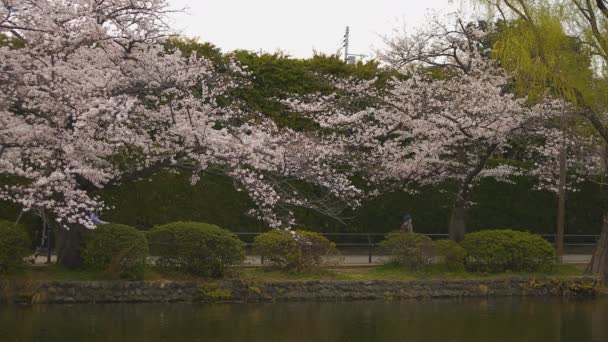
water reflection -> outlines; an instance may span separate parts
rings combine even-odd
[[[454,300],[387,302],[312,303],[238,304],[207,305],[173,304],[127,304],[57,305],[26,307],[0,306],[0,341],[237,341],[446,341],[608,341],[608,300],[578,301],[500,299],[496,300]]]

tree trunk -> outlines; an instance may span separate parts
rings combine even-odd
[[[562,110],[561,120],[562,130],[562,139],[559,154],[559,182],[557,218],[557,227],[556,244],[557,254],[561,262],[563,258],[564,252],[565,213],[566,203],[566,178],[567,166],[566,161],[567,147],[566,124],[565,111]]]
[[[475,167],[468,172],[460,184],[456,198],[452,210],[448,230],[450,239],[456,242],[461,242],[464,238],[466,231],[466,208],[471,186],[473,185],[474,180],[484,168],[489,158],[494,152],[498,146],[498,144],[491,144],[486,149],[482,155],[480,155]]]
[[[71,229],[57,228],[55,230],[55,237],[57,256],[57,263],[71,269],[80,267],[83,263],[81,252],[81,248],[83,244],[84,236],[86,232],[86,228],[82,226],[76,225],[69,228]]]
[[[597,276],[605,282],[608,282],[608,212],[603,215],[602,231],[593,255],[591,261],[587,267],[586,272],[588,274]]]
[[[598,276],[606,283],[608,283],[608,212],[604,212],[602,220],[602,230],[591,260],[586,269],[586,274]],[[608,172],[608,145],[604,146],[603,160],[604,172]]]
[[[449,230],[449,238],[453,241],[457,242],[461,242],[464,238],[466,231],[466,199],[459,197],[456,201],[452,209],[449,225],[448,232]]]

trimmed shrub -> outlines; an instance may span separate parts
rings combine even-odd
[[[301,230],[286,230],[274,229],[257,236],[254,241],[254,251],[262,256],[266,262],[274,266],[289,272],[300,273],[298,272],[312,271],[324,265],[332,262],[332,258],[337,258],[340,254],[334,243],[330,241],[319,233]]]
[[[24,262],[24,258],[28,256],[31,252],[30,247],[31,244],[29,236],[23,226],[14,224],[12,222],[0,220],[0,274],[7,274],[16,270],[23,266]]]
[[[298,243],[302,251],[303,269],[311,270],[325,265],[337,262],[340,255],[340,253],[337,249],[335,244],[319,233],[303,230],[296,230],[294,237]]]
[[[540,236],[526,232],[507,230],[487,230],[468,234],[463,242],[463,246],[467,253],[466,265],[468,270],[492,273],[509,271],[518,272],[544,272],[552,270],[556,263],[556,254],[552,245]]]
[[[435,250],[435,245],[431,239],[427,236],[422,234],[405,232],[392,232],[379,245],[380,251],[390,257],[389,263],[394,263],[404,267],[409,270],[415,271],[427,268],[433,261]]]
[[[147,233],[150,246],[151,254],[156,257],[156,264],[162,268],[179,270],[191,274],[208,277],[222,277],[227,266],[244,261],[244,243],[234,234],[227,230],[212,224],[193,222],[175,222],[167,224],[156,226]]]
[[[82,253],[85,266],[90,269],[103,271],[113,276],[130,279],[141,279],[145,270],[146,260],[149,252],[147,240],[144,233],[133,227],[120,224],[105,224],[97,227],[89,232],[85,239],[85,245]]]
[[[265,262],[282,269],[290,270],[294,270],[298,268],[299,261],[302,259],[302,250],[292,235],[292,231],[273,229],[255,237],[253,247],[254,252],[260,255]]]
[[[439,240],[435,242],[435,254],[437,258],[436,262],[440,269],[444,269],[448,271],[465,271],[465,266],[466,252],[464,248],[457,243],[453,241],[449,240]]]

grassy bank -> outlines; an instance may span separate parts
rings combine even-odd
[[[294,274],[290,274],[267,268],[257,267],[245,268],[240,272],[244,276],[258,281],[273,280],[415,280],[438,279],[481,279],[515,277],[556,276],[561,277],[578,276],[582,276],[584,271],[584,265],[570,265],[560,265],[554,272],[548,273],[506,273],[492,274],[461,272],[427,271],[425,272],[411,272],[399,267],[391,265],[381,265],[363,268],[351,268],[329,269],[314,273]]]
[[[572,264],[558,266],[552,273],[504,273],[494,274],[459,272],[429,271],[423,272],[410,272],[394,265],[380,265],[368,267],[326,269],[312,273],[291,274],[264,267],[236,267],[229,270],[226,277],[239,277],[257,281],[306,280],[413,280],[436,279],[492,279],[514,277],[554,276],[559,277],[582,276],[584,271],[584,265]],[[69,270],[59,265],[49,265],[51,266],[31,267],[25,268],[21,272],[5,277],[11,280],[42,281],[77,281],[100,280],[112,280],[116,278],[110,274],[85,270]],[[148,267],[142,280],[202,280],[202,278],[177,272],[168,272]]]

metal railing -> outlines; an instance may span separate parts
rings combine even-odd
[[[564,237],[564,244],[572,246],[595,246],[599,239],[600,235],[590,234],[565,234]],[[557,236],[556,234],[541,234],[541,236],[551,243],[555,244]]]
[[[373,251],[380,241],[384,240],[388,233],[346,233],[332,232],[324,233],[318,232],[336,244],[336,247],[342,250],[350,248],[354,248],[365,249],[367,253],[369,263],[372,263],[373,255]],[[583,247],[588,249],[596,245],[600,235],[588,234],[566,234],[564,237],[564,245],[568,247]],[[233,232],[238,236],[250,247],[255,236],[262,234],[262,232]],[[424,234],[435,240],[448,238],[449,234],[431,233],[429,234]],[[555,244],[556,238],[556,234],[539,234],[550,243]]]

